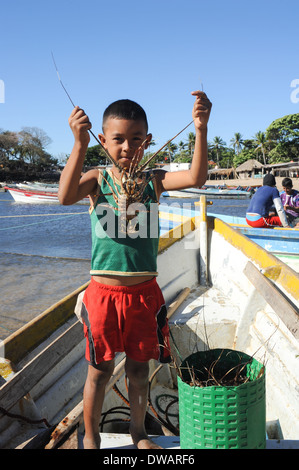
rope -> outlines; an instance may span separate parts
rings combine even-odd
[[[35,217],[61,215],[71,215],[88,214],[88,210],[84,212],[66,213],[62,213],[36,214],[12,215],[0,216],[0,218],[7,218],[26,217]]]
[[[58,219],[56,218],[52,218],[54,219],[48,219],[45,221],[31,223],[27,224],[12,226],[13,227],[8,227],[0,228],[0,231],[12,229],[18,228],[22,228],[34,225],[36,225],[51,221],[54,221]],[[70,214],[60,214],[62,215],[66,216],[64,217],[72,216],[75,214],[80,214],[78,213],[72,213]],[[81,214],[83,214],[82,212]]]
[[[159,415],[153,406],[152,403],[150,395],[151,384],[153,379],[155,376],[163,366],[161,363],[153,373],[149,380],[148,399],[148,404],[154,415],[159,422],[166,428],[174,434],[177,435],[178,430],[170,423],[166,416],[167,421],[166,421],[160,416]],[[116,384],[113,387],[113,389],[120,398],[125,402],[128,407],[129,410],[130,408],[130,404],[129,402],[120,391]],[[127,391],[128,391],[127,382],[127,376],[125,376],[125,383]],[[147,413],[148,417],[152,419],[151,415]],[[106,416],[106,414],[108,414],[110,410],[106,412],[104,419]],[[114,410],[113,407],[111,410]]]
[[[9,412],[2,407],[0,405],[0,412],[8,417],[17,419],[22,420],[30,424],[39,424],[43,423],[47,426],[46,427],[50,428],[51,426],[46,419],[47,418],[44,418],[37,420],[30,419],[22,415]]]
[[[69,261],[86,261],[90,262],[90,258],[80,258],[68,257],[56,256],[44,255],[28,253],[10,252],[9,250],[8,252],[0,251],[0,256],[3,255],[10,255],[19,256],[26,257],[24,256],[31,257],[47,258],[52,259],[59,259]]]

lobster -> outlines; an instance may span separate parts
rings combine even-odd
[[[170,139],[156,152],[146,160],[143,164],[139,165],[139,163],[146,143],[146,139],[136,151],[130,163],[129,169],[124,169],[117,164],[111,156],[106,152],[107,156],[114,165],[119,169],[121,177],[120,180],[120,191],[114,181],[115,191],[110,185],[106,178],[104,178],[112,194],[118,210],[119,214],[122,219],[121,228],[122,231],[127,230],[127,226],[125,229],[124,219],[127,225],[130,220],[136,217],[137,210],[136,204],[143,204],[147,201],[148,197],[144,199],[144,191],[146,187],[155,177],[153,173],[148,177],[145,172],[148,168],[151,161],[155,159],[160,152],[174,139],[188,127],[188,126],[194,122],[192,121],[176,135]],[[131,205],[136,208],[136,211],[128,211],[128,209]],[[131,227],[128,231],[132,231]]]

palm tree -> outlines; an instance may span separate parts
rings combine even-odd
[[[236,154],[239,155],[241,148],[244,143],[243,139],[241,134],[237,132],[236,134],[235,132],[233,139],[232,137],[231,141],[230,141],[233,147]]]
[[[150,152],[150,149],[151,147],[156,145],[156,143],[154,139],[152,139],[149,144],[148,147],[148,152]]]
[[[178,143],[178,146],[179,152],[183,152],[183,151],[185,148],[187,144],[185,142],[181,141]]]
[[[216,151],[217,163],[219,164],[220,157],[221,153],[221,150],[225,147],[226,143],[223,141],[221,137],[217,136],[215,136],[211,145],[211,149]]]
[[[188,147],[190,155],[191,157],[193,154],[193,152],[195,144],[195,136],[194,132],[190,132],[188,135]]]
[[[266,145],[268,141],[267,140],[266,135],[264,132],[260,131],[256,133],[254,137],[255,139],[255,146],[256,144],[255,150],[257,153],[260,149],[263,157],[264,165],[266,165]]]
[[[167,154],[168,152],[169,162],[171,162],[171,160],[173,156],[173,155],[177,150],[177,145],[175,143],[171,142],[167,144],[166,149]]]

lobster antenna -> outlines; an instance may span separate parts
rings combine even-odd
[[[91,130],[89,130],[90,133],[101,147],[104,151],[109,160],[120,170],[118,171],[122,171],[122,169],[118,163],[113,159],[109,153],[105,148],[101,142]],[[53,52],[51,52],[53,61],[57,74],[59,81],[62,87],[69,99],[74,108],[75,106],[75,105],[68,92],[63,84],[63,83],[60,77],[59,73],[54,57]]]
[[[63,84],[63,83],[60,77],[59,73],[54,57],[53,52],[51,52],[54,65],[57,73],[58,79],[63,89],[68,97],[70,101],[73,106],[74,108],[75,106],[75,105],[70,96],[68,92]]]
[[[202,83],[201,78],[199,75],[199,79],[201,86],[201,91],[203,92],[204,91],[203,86],[203,81]]]
[[[186,129],[193,123],[193,120],[188,124],[179,132],[173,137],[170,139],[156,152],[142,165],[138,168],[138,171],[143,171],[150,162],[156,157],[158,153],[162,150],[173,140],[177,137]]]
[[[148,164],[156,157],[158,153],[162,150],[173,140],[179,135],[187,128],[193,123],[193,119],[188,125],[184,127],[181,131],[172,138],[170,139],[156,152],[139,168],[139,171],[143,171]],[[199,79],[201,86],[201,90],[203,93],[203,84],[199,75]]]

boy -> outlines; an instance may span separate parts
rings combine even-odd
[[[98,138],[117,164],[99,178],[99,170],[90,170],[81,177],[83,163],[90,137],[88,131],[91,127],[91,123],[82,109],[75,107],[70,116],[69,123],[75,138],[73,149],[61,176],[59,188],[59,199],[62,204],[73,204],[88,195],[92,201],[92,232],[93,236],[91,282],[84,295],[82,313],[87,344],[86,355],[89,364],[83,399],[85,431],[84,448],[100,448],[99,426],[106,385],[110,378],[114,368],[114,354],[118,351],[126,351],[126,373],[129,380],[129,396],[131,416],[130,431],[133,442],[139,449],[153,449],[158,448],[147,436],[144,425],[147,402],[149,359],[154,358],[165,362],[169,361],[168,342],[168,329],[165,304],[162,293],[156,282],[156,262],[158,246],[158,237],[132,238],[128,236],[124,239],[122,234],[118,231],[111,238],[102,236],[106,225],[101,222],[101,204],[105,206],[114,205],[111,188],[117,190],[117,182],[121,176],[120,169],[128,168],[135,153],[145,140],[144,148],[148,147],[152,136],[148,132],[146,114],[140,106],[129,100],[120,100],[109,106],[103,115],[103,131]],[[207,126],[211,109],[211,104],[204,92],[191,92],[195,99],[192,115],[196,133],[196,139],[192,164],[190,170],[170,173],[160,170],[154,170],[154,180],[149,182],[144,189],[144,204],[156,202],[164,191],[204,185],[207,174]],[[142,152],[138,152],[138,157],[142,159]],[[116,218],[116,210],[112,213]]]
[[[293,184],[290,178],[287,177],[282,180],[283,191],[280,195],[280,197],[290,223],[299,223],[299,192],[293,188]]]

